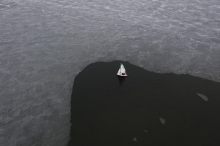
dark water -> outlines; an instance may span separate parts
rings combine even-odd
[[[219,115],[220,107],[220,83],[217,83],[188,75],[160,74],[149,72],[141,68],[135,66],[127,62],[123,62],[127,71],[129,76],[125,78],[116,77],[116,73],[119,68],[120,62],[116,61],[108,63],[95,63],[88,66],[76,76],[73,87],[71,103],[71,139],[68,146],[128,146],[133,145],[144,146],[148,145],[153,146],[195,146],[220,145],[219,135],[220,133],[220,119]]]

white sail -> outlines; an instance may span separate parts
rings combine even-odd
[[[120,75],[121,73],[121,68],[119,68],[117,75]]]
[[[126,72],[125,68],[123,64],[121,64],[119,69],[117,75],[122,76],[128,76]]]
[[[121,73],[126,73],[126,71],[123,65],[124,64],[121,64],[121,68],[119,69],[121,69]]]

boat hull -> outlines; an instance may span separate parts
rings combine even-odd
[[[127,74],[124,75],[120,74],[116,74],[119,76],[123,77],[127,77],[129,75]]]

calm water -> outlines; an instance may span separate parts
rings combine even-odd
[[[125,78],[117,78],[116,73],[120,64],[119,60],[109,63],[94,63],[85,68],[75,79],[72,95],[71,108],[72,113],[71,120],[72,124],[71,129],[71,139],[68,146],[123,146],[121,145],[131,146],[136,145],[141,146],[146,145],[163,146],[174,146],[178,145],[185,146],[193,146],[198,145],[202,146],[213,145],[219,145],[220,141],[218,137],[220,128],[219,124],[220,120],[218,112],[220,109],[219,105],[220,99],[220,83],[216,83],[187,75],[161,74],[150,72],[125,62],[124,65],[128,72],[129,76]]]

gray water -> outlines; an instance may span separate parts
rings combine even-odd
[[[92,1],[88,0],[61,1],[55,0],[44,1],[42,0],[0,0],[0,7],[0,121],[0,142],[2,146],[62,146],[66,145],[69,139],[70,121],[70,101],[72,85],[75,77],[84,67],[91,63],[98,61],[105,61],[119,60],[128,61],[147,70],[159,73],[166,73],[170,72],[180,74],[188,74],[219,82],[220,78],[220,0],[115,0],[109,1],[105,0],[101,1],[97,0]]]

